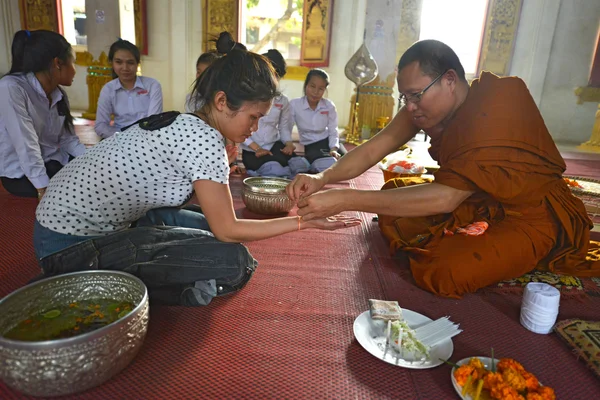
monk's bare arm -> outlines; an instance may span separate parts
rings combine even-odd
[[[344,210],[361,211],[399,217],[413,217],[426,216],[452,212],[474,192],[464,191],[440,184],[432,183],[400,188],[376,191],[370,191],[354,190],[343,197],[345,204]]]
[[[330,168],[321,173],[326,183],[333,183],[354,178],[361,174],[414,137],[419,132],[412,122],[412,119],[409,112],[403,107],[388,125],[376,135],[367,142],[350,151]]]

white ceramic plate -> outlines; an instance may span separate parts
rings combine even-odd
[[[355,337],[364,349],[374,356],[388,363],[402,367],[417,369],[424,369],[436,367],[443,363],[440,359],[447,360],[450,358],[453,352],[453,344],[452,339],[446,340],[431,348],[429,359],[423,361],[420,356],[416,356],[409,352],[405,352],[401,357],[397,357],[398,353],[390,347],[385,353],[385,334],[386,322],[379,320],[372,320],[368,310],[359,315],[354,322],[353,329]],[[413,329],[417,328],[433,320],[419,313],[406,309],[402,309],[403,316],[408,325]]]
[[[466,400],[472,400],[472,396],[470,394],[462,395],[462,387],[458,385],[458,384],[454,376],[454,372],[457,367],[453,367],[451,371],[451,380],[454,387],[457,393],[461,399]],[[491,370],[491,366],[492,358],[488,357],[478,356],[474,356],[480,359],[486,369]],[[461,360],[456,363],[459,366],[469,363],[470,359],[475,357],[469,357]],[[499,360],[495,358],[495,365],[497,366]]]

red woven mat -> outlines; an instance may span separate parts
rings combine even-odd
[[[455,351],[451,359],[487,354],[493,346],[498,356],[517,358],[543,382],[551,383],[560,398],[600,398],[600,390],[594,375],[575,359],[555,335],[535,335],[518,324],[520,297],[488,293],[473,294],[459,300],[436,297],[416,287],[405,263],[392,257],[371,215],[361,214],[364,226],[336,232],[303,231],[248,244],[259,265],[257,272],[246,288],[232,296],[216,299],[210,306],[202,308],[152,307],[148,334],[141,352],[127,369],[105,384],[73,398],[81,399],[288,398],[308,399],[327,398],[371,398],[436,399],[457,398],[450,382],[450,367],[442,366],[427,370],[409,370],[384,363],[367,353],[354,339],[352,329],[353,320],[367,308],[368,298],[395,299],[404,307],[434,318],[449,315],[465,331],[454,339]],[[4,295],[26,283],[38,272],[31,248],[31,231],[35,201],[12,199],[0,189],[0,277],[0,293]],[[597,319],[600,298],[580,302],[563,298],[559,318]],[[381,172],[372,170],[349,184],[366,189],[379,188],[382,183]],[[0,399],[19,399],[26,398],[0,383]],[[233,192],[239,194],[241,178],[233,178],[231,184]],[[237,214],[244,214],[242,201],[235,195]],[[5,212],[7,204],[11,205],[10,212]]]

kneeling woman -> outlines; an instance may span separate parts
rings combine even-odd
[[[279,176],[288,178],[293,174],[288,166],[288,162],[294,154],[295,148],[292,141],[291,132],[291,115],[288,98],[283,93],[273,100],[273,105],[267,115],[259,121],[258,130],[242,144],[242,160],[249,175]],[[270,49],[264,56],[268,58],[275,70],[278,80],[285,76],[287,67],[285,60],[278,50]]]
[[[75,134],[67,96],[61,86],[71,86],[75,75],[74,56],[71,46],[63,36],[57,33],[43,30],[33,31],[22,30],[15,34],[12,45],[12,65],[9,73],[0,79],[0,179],[5,189],[11,194],[22,197],[42,197],[51,178],[72,158],[84,153],[86,149]]]
[[[137,76],[137,70],[140,63],[140,52],[137,46],[126,40],[119,39],[110,46],[108,59],[112,66],[114,79],[103,86],[100,92],[96,114],[95,131],[101,138],[106,138],[141,119],[163,111],[162,89],[160,83],[153,78],[142,76]],[[111,116],[114,116],[114,125],[111,127]]]
[[[117,269],[132,273],[142,278],[152,293],[162,301],[190,305],[207,304],[214,296],[237,290],[247,282],[255,268],[254,260],[239,242],[263,239],[305,228],[332,230],[358,224],[357,219],[340,217],[307,222],[295,216],[268,220],[240,220],[236,218],[228,182],[229,171],[224,138],[240,144],[257,129],[258,120],[268,112],[273,98],[278,96],[276,75],[268,60],[235,45],[230,35],[223,33],[218,39],[217,48],[228,56],[215,61],[196,82],[193,95],[203,105],[194,115],[172,112],[152,116],[100,143],[65,167],[52,180],[44,197],[37,210],[34,232],[34,247],[45,274],[50,275],[85,269]],[[180,209],[195,191],[201,210]]]
[[[339,140],[339,135],[337,131],[338,119],[337,111],[333,102],[323,97],[330,82],[329,75],[322,69],[312,69],[308,73],[304,83],[304,96],[290,101],[290,108],[292,112],[292,123],[295,123],[298,129],[300,143],[305,147],[305,157],[311,165],[311,170],[319,172],[329,168],[337,159],[345,154],[346,150]]]

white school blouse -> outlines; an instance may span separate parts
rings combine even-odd
[[[53,159],[64,165],[68,163],[70,155],[76,157],[86,152],[85,147],[79,140],[75,133],[64,127],[65,115],[59,115],[57,104],[66,95],[58,88],[51,92],[51,103],[34,73],[8,75],[0,79],[0,176],[14,179],[26,176],[36,189],[48,186],[49,178],[46,172],[45,163]]]
[[[254,143],[258,144],[262,149],[270,150],[274,144],[278,141],[285,143],[292,141],[291,130],[293,125],[291,119],[291,112],[288,98],[283,94],[273,99],[272,106],[268,114],[260,119],[258,123],[258,130],[251,135],[241,146],[243,150],[254,152],[250,145]]]
[[[137,76],[134,87],[130,90],[125,89],[117,78],[104,85],[99,96],[96,115],[95,130],[98,135],[103,138],[107,138],[111,136],[115,133],[137,121],[148,116],[161,113],[163,110],[163,102],[161,85],[158,81],[152,78],[141,76]],[[114,125],[110,127],[111,115],[114,115]]]
[[[305,96],[294,99],[290,101],[290,107],[292,115],[292,123],[295,123],[298,129],[300,143],[304,145],[311,144],[327,138],[329,143],[329,148],[339,148],[339,135],[337,131],[338,119],[336,108],[334,104],[329,99],[322,98],[318,104],[315,110],[311,109]]]

